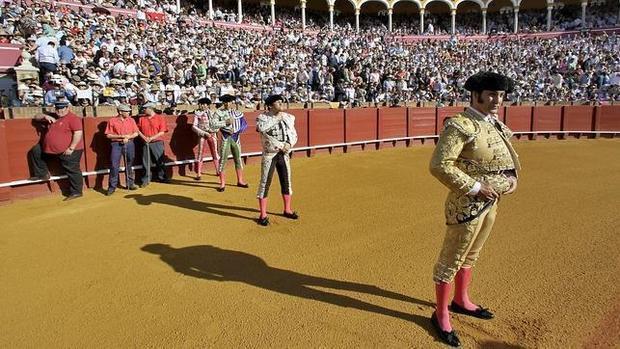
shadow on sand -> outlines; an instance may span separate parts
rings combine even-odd
[[[222,282],[229,281],[243,283],[260,288],[288,295],[388,316],[408,321],[416,324],[424,329],[434,337],[434,333],[428,318],[383,307],[347,296],[316,289],[315,287],[362,293],[411,303],[428,307],[434,307],[432,303],[390,291],[371,285],[325,278],[303,274],[292,271],[272,267],[259,257],[241,252],[223,249],[208,245],[204,245],[175,248],[165,244],[156,243],[143,246],[141,250],[158,255],[160,259],[169,265],[177,272],[193,277]]]
[[[238,218],[255,221],[256,217],[249,217],[230,212],[228,211],[242,211],[255,213],[259,213],[258,209],[236,206],[219,204],[197,201],[190,197],[168,194],[155,194],[151,195],[135,194],[125,195],[125,198],[134,199],[139,205],[150,205],[154,203],[174,206],[227,217]]]

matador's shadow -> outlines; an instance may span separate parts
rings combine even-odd
[[[386,308],[347,296],[316,289],[312,287],[327,288],[350,291],[433,307],[434,304],[374,286],[365,284],[331,279],[307,275],[288,270],[271,267],[258,257],[247,253],[222,249],[208,245],[192,246],[180,248],[174,248],[166,244],[147,244],[140,249],[160,256],[160,259],[170,265],[175,271],[186,275],[209,280],[239,282],[284,294],[375,313],[401,319],[412,322],[432,333],[429,318]]]
[[[237,206],[227,205],[197,201],[190,197],[168,194],[155,194],[151,195],[135,194],[125,195],[125,198],[134,199],[139,205],[150,205],[154,203],[164,204],[218,215],[228,217],[245,219],[250,220],[255,220],[255,218],[243,216],[229,211],[232,210],[258,213],[258,210],[251,208]]]

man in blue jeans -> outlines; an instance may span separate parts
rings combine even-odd
[[[106,137],[111,140],[111,164],[108,190],[106,195],[109,196],[114,193],[118,185],[119,169],[122,155],[125,157],[125,170],[127,173],[127,181],[126,185],[129,190],[135,190],[138,188],[134,183],[134,173],[131,167],[135,156],[135,147],[133,139],[138,136],[138,128],[134,120],[130,117],[131,111],[131,106],[124,104],[120,104],[117,108],[119,115],[109,121],[106,130]]]
[[[150,182],[152,178],[151,171],[151,160],[153,160],[156,167],[154,175],[153,181],[165,183],[171,182],[166,176],[165,171],[165,154],[164,143],[162,137],[168,130],[165,118],[155,112],[156,105],[152,103],[147,103],[143,106],[143,110],[144,115],[139,119],[138,124],[139,134],[144,143],[143,152],[143,164],[145,172],[142,178],[141,187],[146,187]]]

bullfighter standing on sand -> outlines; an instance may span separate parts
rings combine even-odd
[[[445,206],[447,229],[442,248],[434,268],[433,276],[436,292],[436,309],[431,318],[432,323],[442,341],[451,346],[460,346],[460,340],[451,325],[448,307],[451,290],[451,281],[455,280],[455,296],[450,305],[451,311],[483,319],[491,319],[495,316],[488,310],[470,301],[468,293],[468,287],[472,277],[472,269],[491,230],[495,219],[498,203],[502,195],[514,193],[517,186],[517,172],[520,168],[518,157],[509,140],[513,133],[497,117],[498,109],[502,104],[505,95],[513,90],[514,82],[508,77],[492,72],[480,72],[468,78],[464,87],[471,92],[471,106],[464,112],[446,120],[445,125],[434,152],[430,165],[430,171],[439,181],[450,189]]]
[[[260,216],[257,222],[263,226],[269,225],[267,214],[267,197],[274,171],[277,171],[280,183],[284,204],[284,216],[291,219],[298,219],[298,214],[291,209],[291,197],[292,193],[291,182],[290,151],[292,147],[297,143],[297,133],[294,125],[296,117],[283,111],[284,108],[282,102],[285,99],[280,95],[273,95],[266,98],[265,103],[268,108],[268,112],[260,114],[257,118],[257,130],[260,134],[262,147],[261,178],[257,194],[260,211]]]

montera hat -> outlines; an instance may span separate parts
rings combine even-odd
[[[197,100],[198,104],[204,104],[209,105],[213,102],[209,99],[210,98],[204,97]]]
[[[510,78],[501,74],[493,72],[478,72],[467,79],[464,86],[465,89],[472,92],[474,91],[479,92],[486,90],[491,91],[504,91],[508,93],[512,92],[514,88],[514,81]]]
[[[232,102],[236,100],[236,97],[229,94],[225,94],[225,95],[219,97],[219,100],[223,103]]]
[[[270,106],[277,101],[283,101],[285,100],[283,96],[278,94],[274,95],[272,95],[268,96],[265,100],[265,104],[268,106]]]

